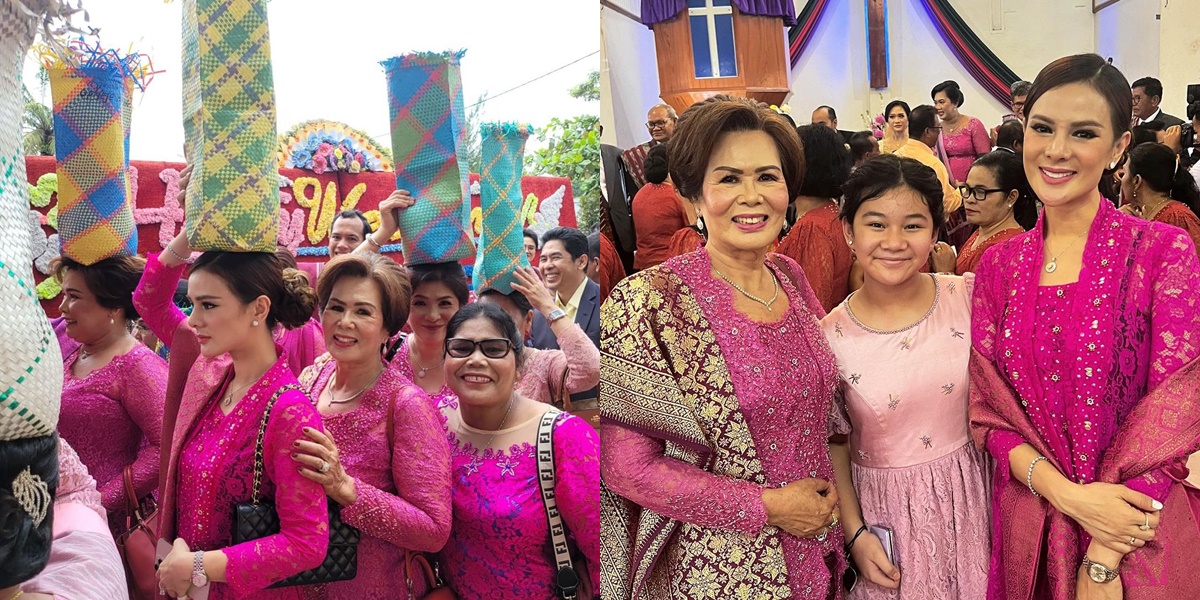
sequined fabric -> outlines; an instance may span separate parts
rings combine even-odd
[[[847,299],[822,320],[822,326],[838,361],[841,394],[834,400],[833,427],[839,433],[849,433],[853,480],[865,522],[893,530],[903,581],[900,591],[891,591],[862,580],[850,598],[861,599],[955,600],[959,598],[982,598],[987,589],[990,509],[988,489],[989,457],[971,443],[968,428],[968,370],[972,276],[931,276],[936,287],[935,301],[921,321],[901,330],[884,332],[869,328],[855,318]]]
[[[367,598],[405,598],[408,591],[402,574],[405,549],[427,552],[439,551],[445,544],[451,528],[451,505],[450,452],[446,444],[441,417],[423,391],[401,378],[395,370],[385,370],[376,384],[364,394],[358,406],[350,411],[334,412],[332,406],[321,416],[327,431],[337,443],[342,466],[355,481],[358,501],[342,507],[341,519],[359,529],[362,537],[358,547],[358,575],[352,580],[303,588],[306,600],[357,600]],[[312,398],[319,396],[336,370],[336,363],[326,353],[301,375],[301,383]],[[387,433],[388,403],[392,403],[393,432],[390,441]],[[419,598],[424,592],[423,581],[415,592]]]
[[[841,551],[841,531],[835,529],[824,542],[797,538],[767,525],[760,490],[811,477],[834,480],[827,444],[827,418],[836,381],[835,360],[816,320],[825,315],[795,262],[776,255],[782,266],[770,263],[788,303],[776,323],[756,323],[734,309],[733,289],[714,278],[708,253],[701,249],[629,278],[619,285],[605,307],[601,397],[604,475],[606,488],[635,505],[626,517],[612,516],[613,533],[604,546],[618,561],[631,560],[632,578],[644,580],[644,597],[726,598],[737,593],[751,598],[782,597],[807,598],[840,597]],[[632,547],[622,547],[619,530],[624,526],[634,530]],[[671,527],[677,523],[673,537],[654,536],[646,530]],[[658,552],[654,574],[644,570]],[[615,563],[611,581],[625,577]],[[676,327],[675,317],[691,320]]]
[[[111,512],[123,511],[125,506],[123,471],[126,466],[132,466],[132,475],[138,498],[153,492],[158,488],[163,406],[167,368],[166,363],[145,345],[138,343],[129,352],[113,358],[107,365],[80,378],[73,376],[71,370],[79,357],[78,349],[67,357],[64,367],[63,405],[59,423],[59,434],[71,443],[98,484],[105,508]]]
[[[568,394],[583,392],[595,388],[599,382],[599,350],[577,324],[573,324],[557,338],[560,350],[525,348],[526,361],[521,371],[518,389],[525,397],[550,404],[561,392],[559,388],[565,374],[566,390]]]
[[[453,525],[448,543],[439,555],[443,575],[460,599],[485,598],[492,600],[553,600],[556,569],[552,553],[549,528],[537,477],[536,436],[542,413],[522,423],[494,432],[477,430],[463,423],[456,409],[444,407],[446,434],[453,457]],[[600,578],[599,521],[599,440],[596,431],[583,420],[563,413],[556,422],[554,436],[556,471],[556,499],[569,540],[586,557],[589,576],[594,585]]]
[[[1066,478],[1083,484],[1098,481],[1100,464],[1136,458],[1109,454],[1128,418],[1168,377],[1200,355],[1200,313],[1196,306],[1200,285],[1200,265],[1190,239],[1183,230],[1126,216],[1103,201],[1088,235],[1078,282],[1067,286],[1039,286],[1042,260],[1043,221],[1033,230],[987,252],[979,266],[973,316],[973,346],[980,360],[989,362],[1011,388],[1038,439],[1018,436],[1019,423],[996,428],[994,419],[976,425],[976,394],[972,394],[973,435],[1005,466],[1010,449],[1025,441],[1043,448]],[[989,598],[1008,598],[1018,584],[1010,564],[1023,554],[1004,548],[1027,536],[1035,543],[1040,531],[1023,530],[1049,521],[1050,587],[1056,599],[1073,589],[1072,560],[1081,555],[1090,538],[1069,519],[1057,530],[1060,515],[1049,508],[1046,515],[1012,514],[1009,510],[1029,494],[1023,478],[1017,482],[1008,469],[999,469],[993,484],[993,540],[1005,540],[993,550]],[[1120,482],[1162,501],[1174,490],[1186,453]],[[986,396],[979,395],[980,419],[987,416]],[[1136,552],[1125,561],[1138,561]],[[1126,580],[1127,591],[1136,584]]]

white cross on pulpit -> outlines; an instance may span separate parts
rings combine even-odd
[[[733,10],[730,0],[689,0],[688,17],[701,17],[705,18],[708,41],[709,58],[711,62],[711,77],[719,77],[736,75],[736,65],[734,69],[734,73],[722,74],[720,67],[720,55],[718,46],[717,23],[717,16],[729,15],[732,19]]]

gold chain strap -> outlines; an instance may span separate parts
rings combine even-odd
[[[252,499],[251,504],[257,506],[260,501],[260,486],[264,465],[263,450],[265,433],[270,414],[275,403],[283,393],[292,390],[301,390],[300,386],[293,384],[288,384],[278,389],[268,403],[263,414],[257,436],[254,460]]]

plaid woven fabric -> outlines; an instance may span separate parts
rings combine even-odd
[[[484,124],[481,128],[482,169],[480,174],[482,219],[481,235],[472,278],[476,290],[493,288],[505,294],[511,293],[516,268],[530,266],[524,248],[521,209],[523,202],[520,184],[523,167],[523,154],[526,141],[532,131],[527,125],[508,124]]]
[[[0,440],[12,440],[51,435],[57,428],[63,374],[61,357],[56,338],[36,298],[34,283],[28,221],[29,193],[21,141],[21,121],[24,103],[16,90],[21,89],[20,72],[22,60],[32,40],[36,21],[6,0],[0,0],[0,89],[7,91],[0,95],[0,304],[4,307],[0,315],[0,390]]]
[[[185,0],[183,14],[184,120],[186,143],[193,166],[185,210],[188,239],[195,250],[275,251],[279,223],[279,198],[277,161],[276,115],[267,21],[267,0]]]
[[[402,236],[402,249],[407,264],[423,264],[461,260],[475,253],[470,226],[470,208],[466,146],[465,114],[459,64],[463,52],[409,54],[383,61],[387,77],[391,125],[391,136],[397,188],[409,190],[418,201],[414,206],[401,212],[398,223]]]
[[[128,123],[133,83],[115,66],[76,67],[60,62],[48,68],[53,103],[58,181],[59,213],[58,227],[62,242],[62,255],[88,265],[113,256],[136,254],[137,236],[128,179]]]

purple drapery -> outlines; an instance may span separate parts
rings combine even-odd
[[[732,4],[737,7],[740,12],[750,15],[782,17],[786,26],[797,24],[794,4],[794,0],[731,0]],[[641,0],[641,22],[648,26],[671,19],[687,8],[687,0]]]

